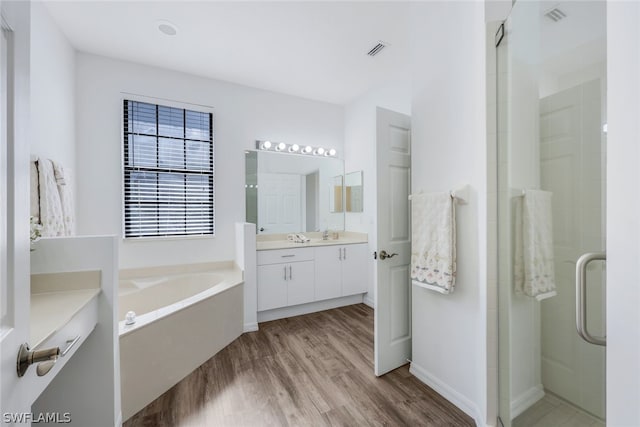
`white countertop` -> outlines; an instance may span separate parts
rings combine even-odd
[[[31,348],[35,348],[52,336],[61,329],[83,308],[94,298],[100,293],[100,289],[93,288],[91,289],[40,293],[32,294],[30,307],[31,311],[30,326],[30,344]]]
[[[339,239],[331,239],[331,237],[327,240],[322,239],[322,233],[314,232],[304,233],[304,235],[311,239],[308,243],[297,243],[287,240],[287,234],[259,235],[257,237],[256,247],[258,251],[265,250],[285,249],[300,248],[338,245],[359,244],[368,242],[368,238],[366,233],[348,232],[339,232]]]

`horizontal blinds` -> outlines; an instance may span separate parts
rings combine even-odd
[[[214,234],[214,166],[212,114],[135,101],[124,100],[124,196],[125,204],[124,221],[125,237],[197,235]]]

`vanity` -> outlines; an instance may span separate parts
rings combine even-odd
[[[265,151],[259,143],[256,151],[246,151],[246,221],[256,225],[255,250],[256,257],[255,284],[257,296],[257,322],[263,322],[362,302],[368,290],[368,273],[370,250],[366,233],[344,231],[345,212],[362,212],[362,173],[348,174],[345,181],[343,160],[334,157],[297,154],[284,150],[279,152]],[[304,241],[295,241],[300,233]]]
[[[110,427],[121,424],[119,347],[116,312],[118,281],[118,239],[114,236],[77,236],[43,239],[37,242],[31,256],[31,279],[29,348],[22,351],[48,355],[22,367],[18,364],[19,380],[28,392],[28,402],[33,414],[56,414],[62,422],[78,426]]]
[[[288,241],[285,235],[275,235],[257,236],[257,267],[258,319],[261,321],[284,317],[290,310],[273,311],[273,310],[317,302],[324,302],[344,297],[359,296],[367,292],[367,280],[363,272],[366,267],[368,251],[367,234],[361,233],[341,232],[337,240],[329,239],[325,240],[315,235],[321,233],[307,233],[311,240],[306,243],[296,243]],[[299,306],[295,313],[300,314],[306,311]],[[307,312],[316,311],[312,305]],[[345,300],[345,305],[349,304],[351,300]]]

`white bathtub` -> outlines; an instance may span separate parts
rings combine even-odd
[[[243,329],[243,287],[242,272],[232,263],[216,263],[207,265],[180,266],[130,270],[121,271],[119,295],[119,322],[122,406],[123,420],[127,419],[143,408],[239,336]],[[125,316],[128,311],[136,312],[136,322],[132,325],[125,325]]]

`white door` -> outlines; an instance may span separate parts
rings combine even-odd
[[[302,222],[302,197],[301,176],[293,174],[284,174],[260,173],[258,176],[258,223],[257,227],[260,232],[275,233],[289,233],[303,231]]]
[[[16,363],[19,346],[29,340],[29,303],[30,299],[29,268],[29,145],[27,134],[29,111],[28,85],[29,81],[28,67],[29,55],[29,4],[25,2],[1,2],[0,7],[2,15],[2,32],[0,52],[1,83],[0,104],[1,119],[0,130],[0,197],[0,314],[0,403],[0,425],[21,424],[19,415],[30,411],[30,397],[28,383],[17,376]],[[8,96],[8,88],[13,92],[13,96]]]
[[[546,389],[601,418],[605,417],[605,348],[583,341],[576,332],[575,319],[575,283],[576,259],[585,252],[601,252],[605,250],[604,208],[605,204],[603,159],[604,145],[600,137],[601,109],[600,80],[595,80],[540,99],[541,171],[541,188],[553,193],[553,225],[557,296],[543,301],[541,307],[542,381]],[[590,263],[587,276],[588,330],[596,336],[605,336],[604,285],[603,263]]]
[[[377,172],[377,226],[378,248],[376,294],[377,298],[375,314],[375,374],[379,376],[405,364],[411,355],[411,307],[410,254],[411,250],[410,213],[408,197],[410,193],[411,137],[410,117],[378,107],[376,122]],[[381,259],[380,254],[383,250],[390,254],[397,254],[390,258]]]

